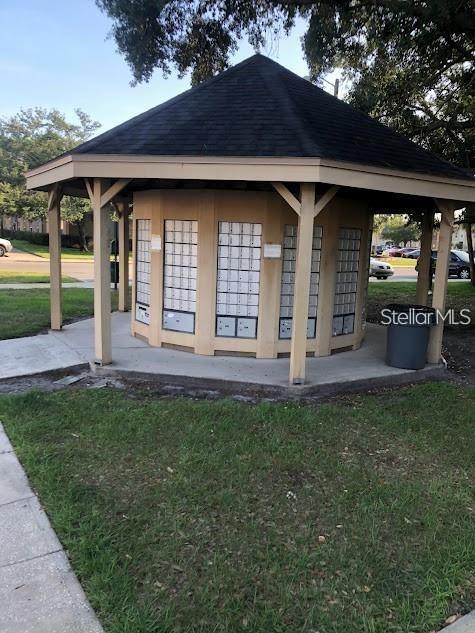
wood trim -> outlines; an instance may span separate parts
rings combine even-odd
[[[132,179],[119,179],[104,192],[101,196],[100,204],[102,208],[103,207],[113,200],[112,199],[130,183]]]
[[[289,383],[294,384],[303,384],[305,380],[308,312],[309,296],[311,273],[311,263],[315,200],[315,184],[301,183],[301,213],[298,220],[297,235],[297,250],[295,272],[294,295],[289,376]]]
[[[119,274],[118,295],[118,311],[126,312],[130,309],[129,302],[129,201],[121,201],[116,204],[119,210],[118,231]]]
[[[89,178],[86,178],[84,179],[86,188],[90,201],[93,202],[94,196],[93,189]]]
[[[466,202],[475,201],[475,180],[454,179],[357,164],[309,158],[203,157],[175,156],[153,156],[81,155],[77,154],[49,163],[27,173],[27,185],[29,189],[41,188],[56,182],[73,178],[98,177],[117,179],[144,178],[159,178],[282,182],[323,182],[328,184],[438,198]]]
[[[95,342],[95,359],[97,364],[106,365],[112,363],[111,318],[110,262],[109,251],[108,221],[109,217],[107,208],[101,205],[104,185],[100,178],[95,178],[93,185],[93,222],[94,244],[94,320]]]
[[[49,193],[48,198],[48,219],[49,241],[50,263],[50,325],[52,330],[60,330],[62,327],[62,291],[61,248],[61,219],[60,215],[61,211],[60,207],[62,195],[60,184],[55,184]]]
[[[301,203],[290,191],[282,182],[272,182],[271,184],[277,192],[298,215],[302,214],[301,213]]]
[[[454,219],[454,209],[452,203],[444,203],[436,199],[436,203],[441,213],[441,223],[439,233],[439,243],[435,271],[432,302],[432,307],[444,314],[445,308],[450,254],[451,250],[451,242]],[[441,318],[438,323],[431,328],[430,338],[428,352],[428,363],[439,363],[441,357],[444,323]]]
[[[423,305],[428,305],[428,295],[431,282],[431,257],[434,219],[434,211],[428,208],[424,213],[422,224],[420,254],[418,262],[418,272],[416,288],[416,304]]]
[[[315,205],[314,210],[314,216],[316,217],[327,205],[335,196],[340,188],[339,186],[332,186],[318,199]]]

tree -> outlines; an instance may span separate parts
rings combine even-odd
[[[308,27],[302,44],[313,79],[340,66],[352,83],[349,99],[353,104],[402,132],[443,157],[469,168],[473,165],[475,147],[473,115],[475,106],[473,65],[474,61],[475,8],[469,0],[318,0],[260,0],[138,0],[132,3],[125,0],[96,0],[98,5],[112,20],[112,35],[131,69],[134,82],[148,81],[156,68],[167,75],[174,66],[180,74],[191,71],[192,82],[197,83],[228,67],[230,55],[237,49],[239,40],[245,37],[258,49],[270,37],[277,38],[281,32],[289,32],[297,16],[306,20]]]
[[[89,138],[100,125],[80,110],[76,110],[77,123],[69,123],[59,111],[37,108],[20,111],[17,115],[7,118],[0,118],[0,215],[20,216],[32,219],[47,216],[47,196],[41,192],[28,192],[25,187],[25,172],[69,150],[73,147]],[[77,224],[81,241],[81,248],[87,248],[84,232],[84,216],[91,211],[88,201],[65,197],[62,206],[62,218]]]
[[[271,0],[173,0],[96,0],[97,4],[112,20],[112,35],[131,69],[134,82],[148,81],[156,68],[167,74],[174,66],[181,75],[190,70],[194,85],[226,68],[240,40],[246,37],[255,48],[261,47],[268,38],[278,38],[279,34],[289,32],[298,16],[307,21],[307,30],[303,40],[303,48],[313,81],[339,66],[352,86],[347,98],[353,105],[400,132],[441,157],[473,171],[475,147],[474,117],[475,107],[475,6],[471,0]]]
[[[401,244],[405,247],[409,241],[414,241],[419,239],[420,233],[420,229],[416,224],[406,220],[399,216],[391,216],[382,228],[381,233],[383,239],[387,240],[397,245]]]

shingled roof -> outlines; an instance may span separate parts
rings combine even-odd
[[[466,171],[438,158],[387,127],[374,120],[263,55],[257,54],[204,83],[96,137],[72,150],[71,154],[250,157],[312,157],[460,179],[472,178]]]

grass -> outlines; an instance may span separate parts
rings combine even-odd
[[[380,311],[389,303],[410,303],[415,301],[416,282],[388,282],[384,281],[379,283],[370,283],[368,290],[368,300],[367,319],[373,322],[380,322]],[[448,284],[446,307],[453,309],[458,312],[464,308],[469,308],[472,314],[472,318],[475,318],[475,287],[468,282],[456,282]],[[474,322],[471,327],[475,326]]]
[[[13,239],[11,241],[14,248],[46,259],[50,259],[49,246],[33,244],[24,240],[19,240]],[[80,251],[79,249],[69,248],[61,248],[61,258],[64,260],[73,260],[77,259],[86,261],[93,260],[93,253],[91,252]]]
[[[413,259],[398,257],[381,257],[380,260],[385,262],[397,267],[402,267],[415,268],[417,260]]]
[[[2,317],[0,321],[0,340],[26,336],[38,333],[47,329],[50,323],[50,308],[49,289],[34,289],[17,290],[9,289],[0,290],[0,313]],[[68,288],[63,290],[63,317],[65,321],[91,316],[93,312],[93,290],[82,288]],[[112,304],[114,310],[117,306],[117,292],[112,290]]]
[[[50,279],[49,274],[37,273],[25,273],[14,271],[4,270],[0,270],[0,284],[19,283],[49,283]],[[67,276],[62,276],[62,282],[65,283],[78,281],[77,279]]]
[[[0,397],[0,416],[36,490],[107,633],[313,632],[417,633],[439,628],[449,615],[475,607],[474,477],[475,473],[475,389],[437,382],[373,396],[355,396],[341,402],[317,407],[263,403],[255,406],[229,401],[155,400],[142,394],[111,390],[71,390]]]

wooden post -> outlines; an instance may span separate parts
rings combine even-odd
[[[432,303],[432,307],[444,315],[447,286],[452,234],[454,217],[454,206],[451,201],[439,200],[435,200],[441,214],[441,222],[439,234],[439,241],[435,272]],[[444,322],[439,317],[439,322],[432,328],[431,333],[428,351],[428,363],[439,363],[441,356]]]
[[[311,261],[313,237],[313,229],[315,210],[315,185],[311,183],[301,183],[301,211],[298,219],[297,238],[297,250],[295,270],[294,298],[292,328],[289,378],[290,384],[303,384],[305,380],[308,310],[311,270]]]
[[[94,178],[93,187],[93,223],[94,245],[94,316],[95,338],[95,362],[99,365],[106,365],[112,363],[111,342],[111,294],[109,222],[109,214],[107,206],[101,204],[101,197],[103,193],[103,181],[99,178]]]
[[[54,185],[53,189],[49,192],[48,208],[49,241],[50,263],[50,304],[51,326],[51,330],[60,330],[62,327],[62,294],[61,271],[61,230],[60,207],[62,194],[59,185]]]
[[[195,341],[195,353],[205,355],[214,355],[214,347],[212,343],[215,331],[216,289],[216,278],[217,270],[216,265],[209,267],[209,261],[217,262],[217,225],[215,213],[215,197],[213,192],[206,192],[195,203],[198,213],[198,253],[197,258],[198,266],[196,314],[195,315],[196,330]]]
[[[416,304],[423,305],[428,305],[428,294],[430,286],[432,242],[433,232],[434,211],[427,209],[424,213],[422,225],[420,255],[418,265],[418,273],[416,291]]]
[[[119,271],[118,302],[118,310],[124,312],[129,311],[129,221],[129,200],[117,203],[119,213],[118,232]]]

